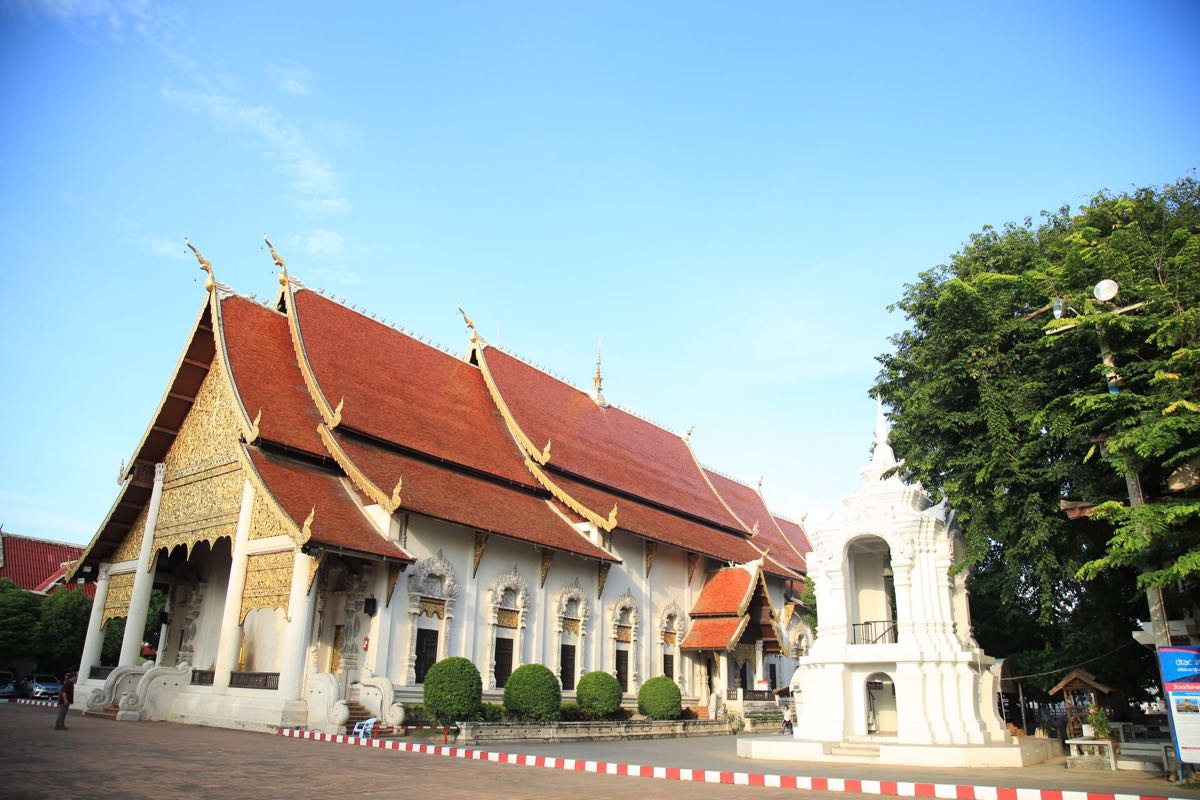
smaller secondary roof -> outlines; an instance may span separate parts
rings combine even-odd
[[[9,578],[21,589],[44,593],[52,578],[63,575],[64,565],[75,561],[83,554],[83,548],[77,545],[0,532],[0,578]]]
[[[748,617],[743,615],[735,617],[719,617],[695,619],[680,645],[681,650],[731,650],[741,637],[748,623]]]

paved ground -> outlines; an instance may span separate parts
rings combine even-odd
[[[270,735],[164,723],[121,723],[70,715],[68,732],[53,731],[54,709],[0,704],[0,798],[141,798],[302,799],[423,797],[428,798],[554,798],[587,796],[679,800],[766,800],[782,790],[597,775],[462,760],[289,739]],[[862,767],[848,768],[781,762],[754,762],[736,757],[732,737],[642,742],[589,743],[539,748],[509,744],[488,749],[510,752],[528,752],[655,765],[830,776],[848,775],[871,778]],[[1200,798],[1200,791],[1181,790],[1159,779],[1122,778],[1097,784],[1104,792],[1129,792]],[[983,784],[992,771],[919,770],[920,780]],[[880,800],[874,795],[787,791],[825,800]],[[1000,780],[1001,786],[1047,784]],[[913,770],[890,770],[888,775],[917,774]]]
[[[1024,768],[983,768],[967,769],[836,764],[818,762],[754,760],[738,757],[732,737],[698,737],[647,742],[529,743],[503,743],[485,748],[510,752],[612,761],[671,767],[876,780],[1000,786],[1018,788],[1057,789],[1110,793],[1142,794],[1200,798],[1200,789],[1181,789],[1160,776],[1124,771],[1115,774],[1067,771],[1064,759]]]

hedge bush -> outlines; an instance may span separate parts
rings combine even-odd
[[[561,708],[561,689],[555,675],[545,666],[538,664],[527,664],[519,667],[510,675],[504,689],[504,708],[521,719],[558,720]]]
[[[620,707],[622,696],[622,691],[619,683],[615,677],[605,672],[596,671],[585,674],[580,680],[577,686],[576,693],[577,702],[583,708],[591,712],[598,718],[608,717],[617,712]]]
[[[496,723],[504,720],[505,712],[502,705],[491,703],[482,703],[480,710],[480,718],[482,722]]]
[[[594,720],[595,716],[590,710],[582,708],[578,703],[572,702],[564,702],[561,707],[560,714],[560,720],[566,722],[585,722]]]
[[[643,684],[638,695],[638,708],[640,713],[656,720],[675,720],[682,714],[681,695],[680,689],[670,677],[663,675],[649,679]]]
[[[455,722],[475,719],[480,709],[482,698],[482,684],[479,672],[470,660],[460,657],[451,657],[440,661],[431,666],[425,676],[424,687],[424,706],[427,713],[437,724],[448,725]]]
[[[428,724],[432,721],[428,713],[422,704],[411,704],[405,703],[403,706],[405,713],[404,719],[406,725],[419,725]]]

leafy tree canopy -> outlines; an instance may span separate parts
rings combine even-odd
[[[893,337],[894,352],[879,357],[882,367],[876,390],[892,408],[892,444],[905,460],[903,469],[949,500],[958,513],[976,576],[973,593],[982,644],[989,630],[1018,651],[1057,650],[1056,657],[1103,653],[1108,642],[1094,635],[1065,652],[1068,620],[1085,615],[1108,627],[1114,647],[1128,642],[1128,622],[1146,617],[1139,589],[1149,584],[1170,587],[1168,611],[1200,593],[1200,493],[1196,478],[1200,449],[1200,186],[1189,176],[1169,186],[1117,194],[1101,192],[1082,208],[1043,212],[1041,222],[982,229],[945,263],[919,275],[895,306],[906,314],[910,327]],[[1121,291],[1110,303],[1096,301],[1092,289],[1103,279],[1116,280]],[[1147,504],[1130,508],[1126,475],[1139,477]],[[995,592],[996,607],[980,615],[980,584]],[[1086,503],[1086,516],[1064,514],[1063,501]],[[1054,298],[1062,299],[1062,319],[1052,315]]]

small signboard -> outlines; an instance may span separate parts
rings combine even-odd
[[[1200,764],[1200,647],[1186,646],[1165,646],[1158,649],[1159,658],[1167,704],[1175,735],[1177,757],[1180,763]]]
[[[755,680],[755,689],[759,691],[769,691],[771,687],[770,686],[770,682],[767,680]]]

